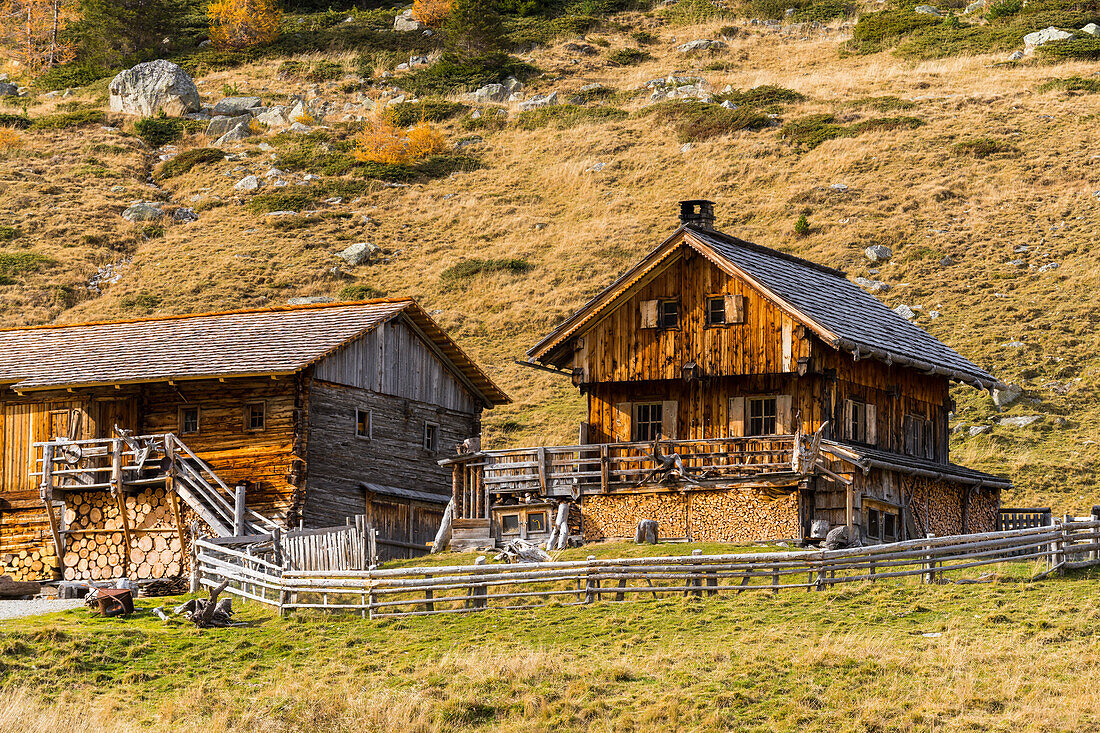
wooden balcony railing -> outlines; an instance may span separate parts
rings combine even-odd
[[[489,450],[457,456],[440,463],[453,466],[454,474],[455,517],[471,519],[487,518],[492,494],[523,493],[577,498],[586,493],[606,493],[656,486],[709,486],[764,479],[765,475],[777,479],[799,476],[795,456],[795,435],[636,442]]]

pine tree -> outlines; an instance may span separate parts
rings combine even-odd
[[[79,0],[81,19],[72,31],[77,40],[80,60],[109,68],[119,64],[163,52],[163,38],[174,38],[178,34],[182,19],[187,10],[186,0]]]
[[[500,52],[503,47],[503,29],[502,18],[497,10],[495,0],[454,0],[450,14],[444,26],[447,50],[461,58],[477,58]]]

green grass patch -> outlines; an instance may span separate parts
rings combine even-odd
[[[1092,93],[1100,92],[1100,79],[1094,78],[1085,78],[1078,76],[1072,76],[1067,78],[1059,78],[1051,79],[1041,84],[1037,89],[1038,92],[1044,92],[1056,90],[1069,92]]]
[[[292,211],[299,212],[314,206],[322,199],[322,191],[318,188],[308,187],[293,187],[300,190],[281,190],[255,195],[247,202],[246,208],[254,214],[265,214],[277,211]]]
[[[28,128],[32,130],[59,130],[98,124],[102,126],[106,121],[106,114],[99,110],[83,110],[74,112],[49,115],[32,119]]]
[[[852,38],[846,49],[856,53],[872,53],[880,51],[896,43],[902,38],[918,30],[942,23],[942,19],[931,15],[915,13],[910,7],[862,14],[852,30]]]
[[[735,90],[720,95],[716,98],[718,102],[728,101],[739,107],[774,108],[807,100],[806,96],[793,90],[773,85],[764,85],[746,90]]]
[[[693,25],[712,21],[730,19],[734,17],[733,13],[709,0],[679,0],[664,10],[664,14],[671,23],[679,25]]]
[[[186,174],[194,168],[201,165],[215,163],[223,161],[225,154],[221,149],[207,147],[187,150],[180,153],[173,158],[160,164],[156,171],[158,177],[167,178]]]
[[[0,252],[0,277],[11,278],[35,272],[49,264],[53,264],[54,260],[44,255],[27,252]]]
[[[22,233],[17,228],[9,226],[0,226],[0,242],[8,242],[16,240]]]
[[[441,122],[468,111],[470,106],[462,103],[443,100],[422,100],[417,102],[404,102],[388,107],[387,112],[391,117],[392,122],[401,127],[409,127],[422,121]]]
[[[895,96],[877,96],[873,97],[866,97],[848,101],[843,104],[844,107],[857,108],[869,108],[881,112],[903,111],[913,109],[917,106],[915,102],[905,100]]]
[[[157,118],[148,117],[137,120],[134,124],[134,133],[152,147],[157,148],[178,141],[186,131],[184,121],[176,118]]]
[[[525,259],[519,258],[485,259],[475,258],[474,259],[464,260],[444,270],[441,274],[441,279],[445,281],[455,281],[468,279],[481,274],[496,273],[506,273],[520,275],[529,272],[534,266]]]
[[[0,113],[0,127],[8,127],[18,129],[25,129],[30,126],[31,121],[27,116],[7,113]]]
[[[898,44],[896,52],[900,57],[922,60],[964,55],[1011,51],[1022,45],[1023,36],[1030,31],[1020,27],[991,24],[985,25],[974,25],[944,21],[936,25],[923,28]]]
[[[913,129],[926,124],[922,119],[914,117],[900,117],[874,118],[850,124],[838,123],[833,114],[815,114],[789,121],[782,127],[781,136],[798,150],[806,151],[811,150],[828,140],[856,136],[864,132],[906,129]]]
[[[608,63],[614,66],[628,66],[642,63],[651,59],[652,55],[647,51],[636,48],[623,48],[610,53],[607,57]]]
[[[366,284],[361,283],[344,286],[337,294],[338,299],[344,301],[354,301],[367,300],[385,297],[387,292]]]
[[[504,54],[491,54],[484,57],[467,60],[446,54],[431,66],[423,67],[401,78],[401,87],[421,96],[434,95],[444,95],[471,91],[487,84],[500,83],[510,76],[523,80],[536,73],[535,67]]]
[[[1094,61],[1100,59],[1100,39],[1087,35],[1083,37],[1076,37],[1060,41],[1044,44],[1036,49],[1036,54],[1042,59],[1052,61],[1077,60],[1085,60]]]
[[[356,163],[353,172],[355,176],[393,182],[414,182],[441,178],[456,172],[477,170],[481,165],[481,161],[471,156],[456,154],[444,154],[430,157],[409,165],[391,165],[375,163]]]
[[[585,107],[570,105],[558,105],[554,106],[526,111],[519,114],[515,122],[515,126],[524,130],[533,130],[551,126],[558,129],[564,129],[587,123],[600,123],[618,121],[628,118],[629,113],[621,109],[609,107]]]
[[[980,138],[972,140],[958,142],[951,147],[955,155],[979,158],[984,158],[1000,154],[1016,154],[1020,152],[1016,147],[1006,141],[989,138]]]
[[[725,108],[717,104],[705,103],[694,100],[672,100],[658,103],[644,109],[639,114],[652,117],[657,122],[673,125],[678,141],[682,143],[703,140],[747,129],[761,129],[772,125],[771,119],[751,108],[744,108],[733,110]]]
[[[855,3],[845,0],[750,0],[745,7],[744,14],[752,17],[782,20],[789,19],[795,22],[826,22],[853,14],[856,9]],[[786,15],[789,9],[794,11],[790,16]]]

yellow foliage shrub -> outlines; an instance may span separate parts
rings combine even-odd
[[[207,9],[210,39],[216,47],[223,49],[240,49],[273,42],[279,37],[281,30],[282,14],[277,0],[212,0]]]
[[[389,116],[379,112],[368,121],[365,128],[355,136],[356,146],[351,155],[358,161],[398,165],[407,164],[444,151],[446,147],[445,137],[441,131],[426,122],[418,123],[406,131],[393,124]]]
[[[305,125],[310,126],[314,125],[316,123],[316,119],[311,115],[307,112],[304,112],[295,117],[292,121]]]
[[[414,0],[412,8],[412,13],[413,17],[426,25],[433,27],[439,27],[451,12],[451,0]]]
[[[0,151],[6,151],[16,149],[21,147],[23,142],[22,135],[18,130],[8,127],[0,127]]]

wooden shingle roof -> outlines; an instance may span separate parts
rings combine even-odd
[[[412,321],[489,404],[503,404],[509,399],[492,381],[412,299],[381,299],[350,303],[316,304],[72,325],[57,325],[0,330],[0,382],[18,391],[193,379],[296,374],[362,335],[395,318],[404,317]]]
[[[773,302],[831,346],[862,358],[873,358],[941,375],[984,389],[991,389],[1000,385],[998,380],[916,325],[906,320],[846,278],[843,272],[738,239],[716,231],[684,224],[653,251],[527,352],[529,360],[552,362],[560,356],[567,340],[583,331],[617,306],[619,299],[631,286],[683,245],[694,249],[725,271],[749,282]]]

